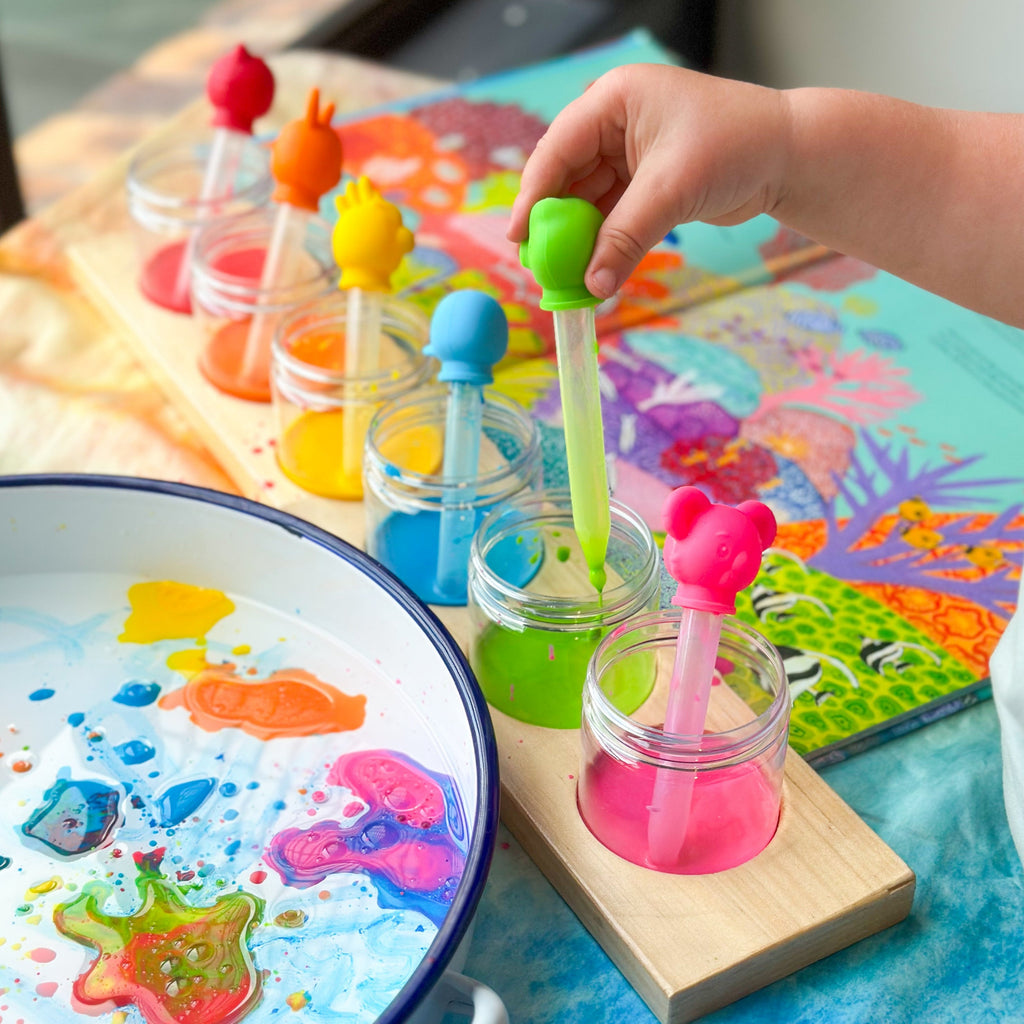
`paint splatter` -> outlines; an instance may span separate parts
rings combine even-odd
[[[144,763],[152,759],[155,755],[155,748],[147,742],[139,739],[134,739],[115,746],[114,751],[123,763],[130,766]]]
[[[449,778],[434,776],[412,760],[391,751],[356,751],[339,758],[330,771],[329,783],[348,787],[367,804],[367,813],[349,826],[328,819],[306,830],[291,827],[274,836],[265,854],[266,862],[279,873],[284,883],[300,889],[317,885],[335,872],[358,871],[369,874],[377,884],[381,906],[413,908],[440,924],[457,888],[466,861],[460,845],[465,838],[465,829]]]
[[[0,870],[6,869],[11,863],[11,858],[1,855],[0,856]]]
[[[216,784],[216,778],[207,777],[194,779],[171,785],[157,797],[157,806],[159,814],[159,824],[161,828],[173,827],[195,813],[208,797]]]
[[[44,803],[36,809],[20,829],[24,835],[40,842],[62,857],[75,857],[89,852],[108,843],[121,820],[119,810],[121,790],[105,782],[59,778],[44,794]]]
[[[149,705],[155,701],[160,691],[160,686],[154,682],[145,683],[137,681],[128,681],[120,689],[111,699],[116,702],[133,707],[141,707]]]
[[[232,726],[263,740],[286,736],[301,736],[354,730],[362,726],[365,716],[366,696],[348,696],[305,670],[287,669],[274,672],[264,680],[244,680],[239,678],[232,666],[221,666],[203,671],[188,681],[183,687],[160,698],[159,707],[168,710],[184,706],[193,722],[209,732]]]
[[[203,638],[216,623],[234,611],[234,603],[220,591],[172,581],[157,581],[133,584],[127,591],[132,610],[124,625],[124,631],[118,638],[123,642],[144,644],[168,639]]]
[[[294,1013],[295,1012],[307,1006],[310,1000],[309,992],[304,991],[292,993],[286,997],[286,1003]]]
[[[570,548],[566,546],[559,546],[556,550],[556,558],[561,562],[566,562],[570,558],[571,552]]]
[[[37,702],[46,700],[54,696],[55,692],[52,688],[40,688],[29,694],[28,698],[30,701]]]
[[[106,893],[95,883],[71,902],[55,907],[53,919],[59,933],[97,952],[95,960],[73,983],[74,998],[86,1006],[135,1004],[148,1024],[215,1024],[238,1021],[261,999],[262,979],[254,965],[247,944],[263,913],[264,901],[242,890],[224,894],[208,907],[194,907],[185,902],[180,893],[158,870],[163,849],[135,857],[139,872],[136,882],[141,907],[132,917],[111,916],[103,911]]]

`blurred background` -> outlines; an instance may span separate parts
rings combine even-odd
[[[818,0],[345,0],[0,0],[0,116],[0,160],[10,151],[7,140],[18,139],[18,163],[38,178],[29,153],[32,130],[70,109],[102,112],[124,120],[148,108],[153,116],[165,117],[202,91],[194,66],[208,66],[210,55],[193,47],[193,75],[188,77],[162,66],[163,75],[141,75],[120,90],[103,85],[132,69],[148,51],[147,68],[169,60],[151,51],[204,25],[223,28],[257,18],[276,27],[271,44],[320,48],[372,58],[405,69],[443,78],[468,79],[555,56],[601,42],[643,25],[691,67],[780,87],[814,84],[868,89],[926,103],[971,109],[1024,110],[1024,64],[1018,55],[1024,34],[1024,4],[1019,0]],[[111,119],[107,121],[110,148],[126,145]],[[0,203],[11,193],[10,176],[0,170]],[[71,177],[67,168],[46,195]]]

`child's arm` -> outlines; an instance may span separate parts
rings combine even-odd
[[[602,298],[613,293],[647,250],[677,224],[693,220],[733,225],[764,211],[811,238],[1004,321],[1024,326],[1024,299],[1018,297],[1024,261],[1024,116],[933,109],[871,94],[829,89],[771,90],[660,65],[633,65],[605,74],[557,117],[527,163],[508,231],[514,241],[524,237],[530,207],[543,196],[573,193],[595,202],[607,216],[588,269],[587,286]]]

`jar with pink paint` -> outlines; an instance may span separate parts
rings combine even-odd
[[[681,617],[679,607],[636,616],[607,635],[593,653],[584,686],[581,736],[582,762],[577,792],[579,812],[587,826],[601,843],[628,861],[663,872],[682,874],[712,873],[738,866],[759,854],[776,834],[784,797],[784,772],[791,701],[783,665],[776,649],[754,628],[728,616],[723,620],[702,735],[670,733],[665,727]],[[649,673],[654,662],[656,682],[646,702],[628,714],[614,702],[615,688],[605,686],[607,679],[620,680],[631,671]],[[672,806],[672,830],[667,836],[652,807],[660,804]]]

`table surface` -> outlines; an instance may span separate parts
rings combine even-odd
[[[1024,1022],[1024,872],[1012,844],[1003,810],[998,727],[993,706],[987,702],[823,771],[827,781],[918,875],[917,896],[909,919],[704,1018],[716,1022],[941,1022]],[[231,491],[233,485],[70,280],[63,248],[91,233],[125,226],[122,183],[128,157],[123,155],[3,238],[0,248],[0,473],[76,471],[138,475],[175,480]],[[654,1017],[512,837],[502,828],[465,971],[496,989],[514,1021],[653,1022]],[[283,88],[262,129],[273,130],[291,115],[310,82],[317,82],[347,110],[434,88],[435,81],[340,57],[292,52],[272,59]],[[192,105],[159,130],[183,131],[205,119],[201,105]]]

